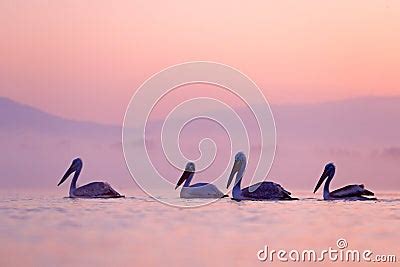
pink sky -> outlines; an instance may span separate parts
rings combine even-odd
[[[232,1],[204,1],[200,4],[186,1],[158,3],[156,7],[133,1],[29,1],[3,0],[0,4],[0,81],[1,95],[38,107],[44,110],[64,117],[115,123],[121,123],[127,103],[135,90],[148,76],[170,65],[193,60],[210,60],[232,65],[250,76],[264,91],[271,103],[294,103],[315,102],[361,96],[377,95],[390,96],[400,94],[400,80],[397,73],[400,68],[400,2],[392,1],[262,1],[245,5]]]

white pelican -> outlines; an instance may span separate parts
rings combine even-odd
[[[233,199],[236,200],[297,200],[297,198],[291,198],[291,193],[286,190],[280,185],[276,183],[266,181],[255,184],[241,190],[241,183],[244,173],[246,165],[246,157],[244,153],[238,152],[235,157],[235,162],[228,180],[227,187],[228,188],[232,181],[235,174],[236,174],[236,179],[235,184],[232,191]]]
[[[114,190],[108,183],[104,182],[93,182],[83,186],[77,188],[76,183],[82,169],[83,164],[81,159],[79,158],[73,160],[71,165],[62,178],[58,185],[59,186],[73,173],[75,172],[70,187],[69,196],[72,198],[118,198],[125,197]]]
[[[191,185],[190,184],[195,172],[195,166],[193,162],[189,162],[186,166],[185,171],[184,171],[175,188],[176,189],[185,181],[180,193],[180,198],[222,198],[226,196],[218,189],[215,185],[207,183],[198,183]]]
[[[352,185],[348,185],[344,187],[338,189],[331,192],[329,192],[329,187],[330,183],[334,176],[335,172],[335,167],[333,163],[328,163],[325,168],[314,190],[314,194],[316,192],[326,178],[323,194],[324,200],[376,200],[376,198],[369,198],[364,196],[373,196],[374,193],[364,188],[364,184],[356,185],[357,184]]]

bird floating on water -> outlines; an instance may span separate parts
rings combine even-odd
[[[181,198],[222,198],[226,196],[214,185],[209,183],[198,183],[191,185],[190,184],[195,172],[195,165],[192,161],[186,164],[185,171],[184,171],[175,188],[176,189],[184,182],[185,182],[181,190],[180,195]]]
[[[228,188],[232,181],[235,174],[236,174],[236,179],[235,184],[232,191],[233,199],[236,200],[299,200],[296,198],[291,197],[291,193],[286,190],[280,185],[276,183],[267,181],[260,182],[245,188],[241,190],[241,183],[244,173],[246,166],[246,155],[242,152],[238,152],[235,156],[235,162],[228,180],[227,187]]]
[[[93,182],[76,188],[76,183],[82,169],[83,163],[80,158],[75,158],[72,162],[71,166],[68,169],[58,184],[59,187],[71,174],[75,172],[70,186],[69,195],[72,198],[120,198],[125,196],[121,195],[111,187],[108,183],[104,182]]]
[[[317,191],[324,181],[326,179],[324,187],[323,194],[324,200],[376,200],[376,198],[370,198],[365,196],[374,196],[374,193],[364,188],[363,184],[356,185],[358,184],[349,185],[335,190],[331,192],[329,190],[329,186],[334,176],[335,172],[335,165],[332,163],[328,163],[325,168],[314,190],[314,194]]]

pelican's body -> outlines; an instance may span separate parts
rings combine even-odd
[[[280,185],[276,183],[268,181],[260,182],[245,188],[241,190],[241,183],[244,173],[246,165],[246,158],[243,152],[238,152],[235,157],[235,163],[228,181],[227,188],[228,188],[233,179],[233,177],[236,173],[236,179],[234,187],[232,191],[233,199],[236,200],[297,200],[297,198],[292,198],[290,192],[286,190]]]
[[[69,193],[69,197],[74,198],[119,198],[124,197],[112,188],[108,183],[104,182],[94,182],[87,184],[83,186],[77,187],[76,183],[82,169],[83,164],[81,159],[77,158],[72,163],[70,167],[65,174],[59,183],[58,186],[62,184],[74,171],[75,173],[71,183]]]
[[[328,163],[325,167],[324,171],[315,188],[314,193],[316,192],[326,178],[324,186],[323,195],[324,200],[376,200],[376,198],[365,197],[368,196],[373,196],[374,193],[364,188],[364,184],[358,184],[348,185],[344,187],[335,190],[331,192],[329,190],[330,183],[334,176],[335,172],[335,167],[333,163]]]
[[[186,165],[185,170],[177,184],[175,188],[176,189],[185,181],[180,193],[180,198],[221,198],[225,196],[215,185],[207,183],[198,183],[191,185],[190,184],[195,172],[195,167],[194,163],[190,162]]]

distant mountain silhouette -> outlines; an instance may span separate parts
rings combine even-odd
[[[105,125],[91,122],[77,121],[63,118],[49,114],[36,108],[18,103],[8,98],[0,97],[0,130],[5,131],[15,131],[19,132],[26,131],[33,131],[48,134],[60,134],[68,136],[73,135],[85,135],[98,134],[107,135],[120,134],[120,127],[109,125]]]
[[[297,105],[286,105],[273,107],[277,127],[278,135],[287,136],[292,136],[301,141],[312,140],[334,144],[351,145],[373,144],[378,145],[384,145],[399,144],[400,128],[400,97],[387,98],[385,97],[364,97],[366,98],[349,99],[341,101],[323,103],[319,104]]]
[[[0,156],[0,187],[36,187],[55,188],[56,183],[65,170],[67,166],[74,157],[82,157],[84,161],[84,167],[81,183],[87,176],[99,179],[112,177],[117,185],[129,185],[133,183],[125,167],[121,146],[121,128],[116,126],[70,120],[49,114],[36,108],[21,104],[1,96],[0,101],[0,144],[3,152]],[[65,194],[66,188],[60,190]]]

